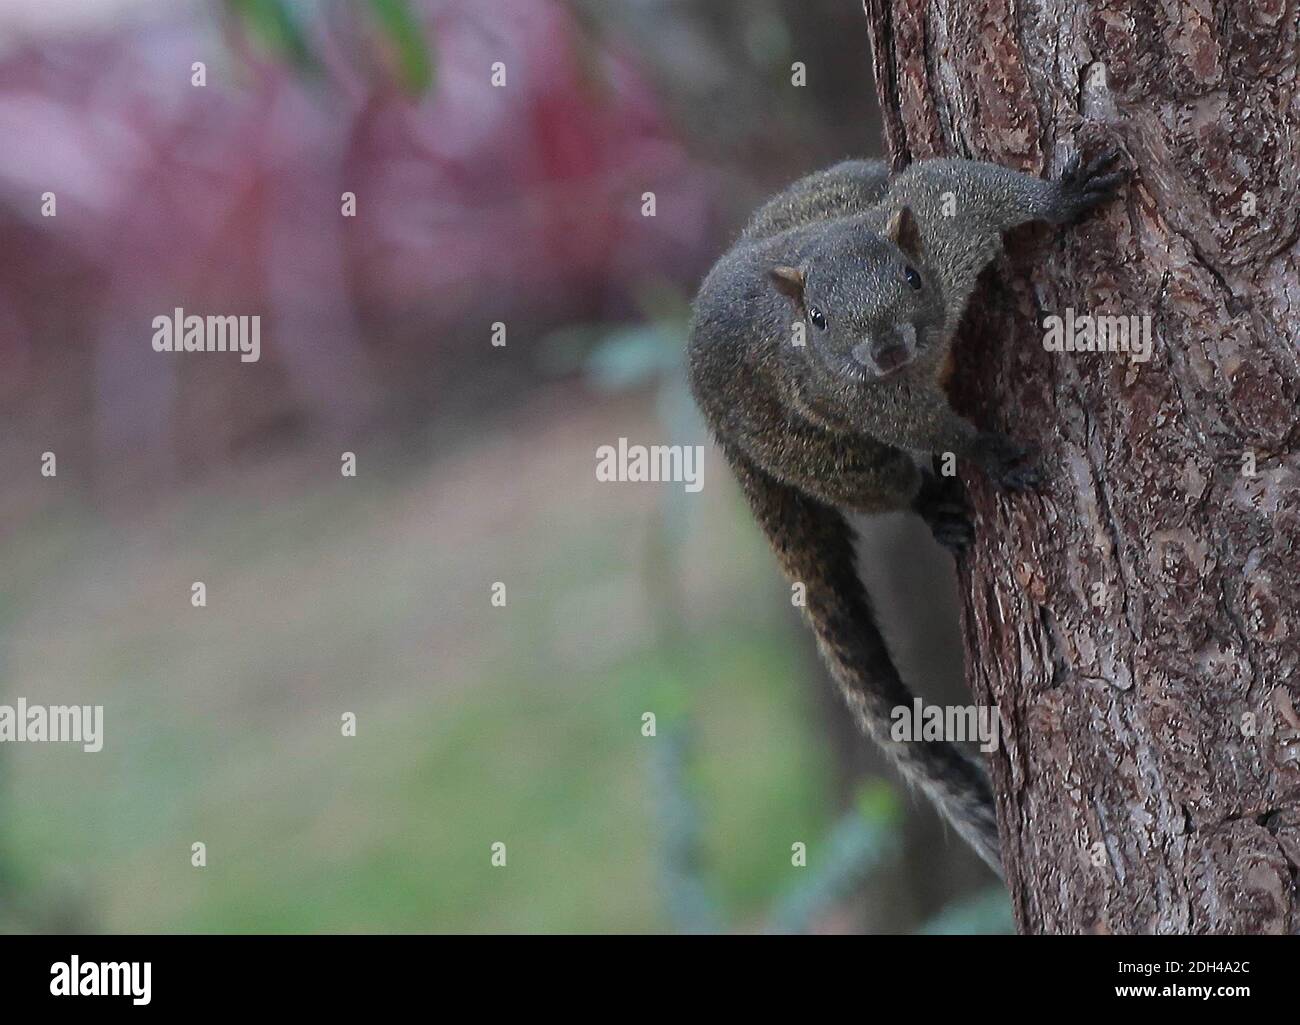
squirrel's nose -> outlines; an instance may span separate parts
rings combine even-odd
[[[870,338],[861,342],[851,350],[852,359],[860,365],[883,375],[899,369],[912,361],[916,347],[916,333],[913,324],[904,324],[880,337]]]
[[[872,349],[872,360],[880,373],[885,374],[894,371],[911,362],[912,354],[903,344],[892,343]]]

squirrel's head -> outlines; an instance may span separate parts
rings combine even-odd
[[[807,351],[816,368],[838,382],[868,383],[893,376],[915,362],[942,328],[943,304],[936,284],[927,273],[919,230],[911,208],[904,207],[892,214],[882,236],[856,218],[832,224],[802,255],[799,266],[777,266],[768,271],[773,284],[793,304],[796,315],[804,320]]]

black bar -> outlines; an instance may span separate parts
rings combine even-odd
[[[730,1010],[787,997],[810,1011],[827,1000],[848,1001],[855,1015],[881,1015],[901,1001],[919,1011],[997,1014],[999,1006],[1077,1011],[1114,1008],[1181,1009],[1199,1003],[1221,1013],[1259,1002],[1286,1007],[1294,998],[1297,949],[1292,939],[1264,937],[689,937],[285,936],[0,936],[0,988],[6,1010],[97,1014],[112,1007],[133,1014],[257,1010],[396,1011],[414,1002],[430,1011],[496,1012],[511,1006],[548,1013],[564,1009],[616,1010],[615,1018],[637,1011],[669,1017],[719,1001]],[[132,995],[54,995],[50,988],[68,983],[75,954],[81,987],[129,978],[117,968],[106,973],[87,963],[138,963],[135,982],[143,982],[143,963],[149,963],[148,1004],[136,1005]]]

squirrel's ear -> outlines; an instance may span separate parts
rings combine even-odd
[[[805,281],[805,276],[802,270],[789,266],[776,266],[769,271],[769,275],[779,291],[798,304],[802,304],[803,300]]]
[[[918,225],[915,217],[909,206],[904,206],[891,215],[886,227],[886,236],[897,245],[907,256],[920,263],[922,255],[922,244]]]

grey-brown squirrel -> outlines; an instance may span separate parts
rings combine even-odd
[[[963,498],[954,483],[918,467],[908,449],[972,460],[1004,489],[1032,489],[1038,478],[1026,451],[1000,434],[979,430],[951,409],[945,390],[952,338],[981,270],[1000,252],[1004,231],[1031,220],[1067,224],[1107,199],[1127,175],[1114,169],[1120,152],[1113,149],[1086,163],[1075,156],[1058,181],[1043,180],[987,163],[952,159],[922,160],[892,179],[880,161],[846,161],[798,181],[759,208],[735,245],[711,269],[695,302],[688,351],[695,398],[790,580],[806,585],[805,612],[834,678],[860,722],[995,870],[1001,871],[996,818],[987,774],[963,750],[945,741],[898,743],[890,739],[891,712],[913,701],[887,650],[854,563],[854,533],[840,510],[869,513],[910,508],[926,519],[938,541],[956,552],[973,534]]]

